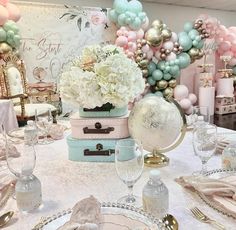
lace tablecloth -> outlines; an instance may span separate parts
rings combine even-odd
[[[10,100],[0,100],[0,125],[3,124],[7,132],[13,129],[18,128],[18,125],[15,112],[13,106],[12,101]]]
[[[128,192],[125,184],[123,184],[116,174],[114,163],[89,163],[73,162],[68,160],[68,153],[66,139],[63,139],[46,146],[37,146],[37,162],[34,174],[41,180],[43,197],[43,207],[31,214],[22,214],[17,211],[16,203],[14,199],[9,200],[4,210],[0,210],[0,214],[8,210],[14,210],[16,219],[14,223],[3,229],[10,230],[29,230],[39,221],[41,217],[50,216],[60,211],[73,207],[76,202],[92,194],[102,201],[115,201]],[[202,223],[193,218],[188,207],[196,206],[213,218],[225,225],[227,230],[236,229],[236,220],[227,217],[210,208],[197,197],[192,196],[182,189],[173,179],[183,175],[188,175],[201,168],[201,164],[199,158],[195,156],[193,150],[191,142],[191,132],[188,132],[182,144],[174,150],[167,154],[170,158],[170,165],[160,169],[162,179],[169,189],[169,213],[173,214],[177,219],[181,230],[202,230],[215,229],[210,225]],[[139,181],[134,185],[134,194],[141,196],[142,188],[147,181],[150,168],[145,167],[143,174]],[[221,163],[220,156],[214,156],[209,160],[208,169],[221,168]]]

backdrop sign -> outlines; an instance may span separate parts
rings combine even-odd
[[[103,8],[96,8],[75,6],[22,2],[16,2],[17,5],[21,11],[22,17],[18,23],[22,37],[22,43],[20,49],[21,56],[25,62],[27,70],[27,77],[30,83],[40,80],[58,83],[61,71],[64,67],[64,66],[81,53],[82,48],[87,45],[98,43],[114,43],[116,33],[116,29],[114,25],[109,23],[107,15],[107,9]]]

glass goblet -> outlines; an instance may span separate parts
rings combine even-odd
[[[200,125],[205,122],[208,123],[210,123],[209,108],[206,106],[194,106],[193,109],[191,116],[191,120],[193,127],[198,126],[196,125]]]
[[[48,138],[50,130],[52,126],[53,122],[53,117],[51,113],[51,109],[47,109],[49,110],[47,112],[43,114],[37,115],[37,111],[35,111],[35,118],[37,127],[42,134],[43,134],[43,138],[41,138],[39,137],[38,143],[41,144],[49,144],[53,142],[53,140]]]
[[[115,165],[117,174],[122,181],[127,185],[129,190],[129,194],[128,195],[123,197],[118,200],[119,203],[124,203],[132,205],[137,206],[141,205],[141,198],[137,197],[133,195],[133,187],[134,185],[138,180],[141,176],[143,170],[144,164],[143,149],[141,144],[138,140],[132,139],[127,139],[125,140],[121,140],[117,141],[115,149]]]
[[[200,174],[204,175],[207,170],[207,163],[214,153],[216,149],[217,143],[217,128],[214,124],[205,123],[203,124],[195,127],[193,131],[193,145],[195,153],[200,159],[202,163],[202,169],[200,173]]]

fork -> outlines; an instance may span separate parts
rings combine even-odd
[[[190,210],[196,219],[197,219],[205,223],[208,223],[214,225],[219,229],[224,230],[226,230],[224,226],[221,224],[212,219],[211,219],[207,216],[200,210],[198,209],[200,208],[195,207],[193,208],[190,209]]]

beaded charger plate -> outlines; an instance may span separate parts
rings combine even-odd
[[[162,230],[166,230],[162,221],[145,212],[140,209],[128,205],[116,203],[102,203],[101,208],[104,220],[101,224],[101,229],[104,230]],[[70,218],[73,209],[68,209],[67,211],[63,211],[49,217],[43,218],[41,220],[32,230],[55,230],[59,228],[65,224]]]
[[[200,193],[198,194],[203,201],[212,208],[225,215],[234,219],[236,219],[236,212],[230,211],[224,207],[223,203],[217,202],[214,201],[216,200],[211,199],[208,197]],[[221,169],[216,169],[206,172],[204,175],[206,176],[213,179],[221,179],[228,178],[232,176],[236,176],[236,169],[229,170]],[[236,210],[236,202],[232,204],[233,206],[233,209]],[[230,205],[231,209],[232,207],[231,205]]]

